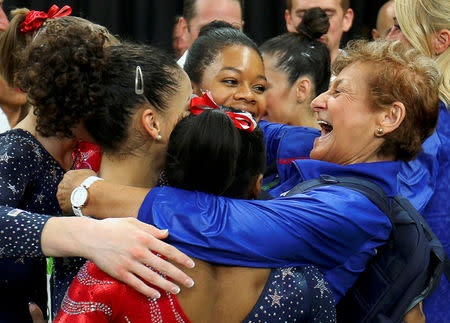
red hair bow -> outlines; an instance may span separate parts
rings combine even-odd
[[[209,91],[203,93],[202,97],[193,97],[190,102],[190,110],[192,114],[199,115],[204,111],[208,109],[218,109],[224,112],[230,117],[234,124],[236,128],[250,132],[251,132],[256,128],[257,124],[256,122],[250,113],[241,111],[242,112],[234,112],[222,110],[220,106],[215,103]]]
[[[54,5],[49,9],[48,14],[42,11],[38,11],[32,10],[26,15],[25,20],[21,23],[21,27],[20,31],[23,33],[38,30],[46,20],[58,17],[62,17],[70,15],[72,12],[72,8],[67,5],[60,9],[57,5]]]

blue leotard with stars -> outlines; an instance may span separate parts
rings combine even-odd
[[[256,304],[252,310],[243,321],[243,323],[285,322],[312,322],[331,323],[336,322],[336,315],[333,296],[328,284],[323,275],[314,265],[273,269],[261,294]]]
[[[0,205],[15,207],[35,213],[40,213],[52,215],[61,215],[62,212],[56,199],[57,185],[64,175],[64,170],[31,133],[21,129],[14,129],[0,135]],[[27,224],[17,225],[11,220],[7,225],[2,227],[0,234],[6,237],[15,237],[8,249],[17,249],[17,251],[11,250],[2,250],[0,257],[10,254],[23,254],[21,257],[0,259],[0,291],[0,316],[3,320],[8,316],[7,322],[26,322],[31,320],[28,311],[28,302],[32,301],[38,304],[42,309],[46,309],[46,263],[44,257],[30,258],[23,252],[28,240],[33,240],[35,237],[30,237]],[[83,262],[77,258],[66,260],[60,259],[55,260],[55,277],[52,286],[53,299],[55,304],[62,299],[69,284]],[[17,231],[23,231],[22,235],[17,239]]]

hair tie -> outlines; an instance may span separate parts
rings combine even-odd
[[[225,111],[222,107],[215,103],[209,91],[205,91],[207,92],[203,92],[202,97],[193,97],[190,102],[190,110],[192,114],[199,115],[204,111],[210,109],[217,109],[222,111],[230,117],[236,128],[249,132],[253,132],[253,131],[257,126],[256,122],[250,113],[241,111],[239,112]]]
[[[33,10],[27,13],[25,20],[21,23],[21,27],[20,31],[23,33],[38,30],[47,19],[52,19],[58,17],[62,17],[70,15],[72,12],[72,8],[67,5],[60,9],[57,5],[52,5],[47,14],[42,11],[37,11]]]

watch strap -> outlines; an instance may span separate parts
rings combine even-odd
[[[81,217],[85,216],[82,212],[81,210],[82,209],[74,206],[72,206],[72,209],[75,216],[77,216]]]
[[[104,179],[96,176],[90,176],[84,180],[81,184],[81,186],[85,187],[87,189],[95,182],[99,180],[103,180]]]
[[[80,186],[85,188],[86,190],[95,182],[99,180],[103,180],[104,179],[96,176],[90,176],[84,180],[80,185]],[[82,217],[85,216],[82,212],[81,207],[82,207],[85,205],[83,205],[80,207],[75,207],[77,206],[72,205],[72,209],[74,213],[74,215]]]

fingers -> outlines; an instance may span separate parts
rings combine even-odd
[[[190,288],[194,285],[194,281],[186,274],[174,265],[158,256],[157,256],[152,253],[148,260],[149,261],[143,261],[149,266],[156,269],[161,273],[171,278],[175,281],[181,284],[186,287]],[[140,268],[141,272],[136,274],[142,277],[142,275],[147,275],[152,279],[153,279],[152,283],[161,288],[169,291],[173,293],[177,293],[175,289],[176,285],[166,280],[158,274],[156,278],[149,270],[150,269],[144,266]],[[145,272],[143,271],[145,268]]]
[[[47,322],[44,318],[43,314],[39,306],[32,302],[30,302],[29,305],[29,310],[33,323],[43,323]]]
[[[155,298],[160,298],[161,296],[159,292],[145,283],[140,279],[131,273],[128,272],[121,280],[125,283],[144,295],[148,297]],[[149,270],[151,269],[146,268]]]
[[[156,239],[151,239],[149,243],[149,249],[158,253],[173,261],[186,267],[187,268],[193,268],[195,265],[194,261],[186,255],[174,247],[157,239],[164,239],[169,235],[168,230],[160,230],[151,225],[148,225],[138,221],[138,224],[146,231],[156,238]],[[171,278],[178,280],[174,277],[168,274]]]
[[[154,271],[150,268],[141,264],[138,264],[135,269],[136,278],[141,278],[152,285],[156,286],[160,288],[173,294],[178,294],[180,291],[180,287],[174,283],[170,281],[159,273]],[[159,295],[156,294],[155,298],[159,298]],[[166,261],[161,259],[163,263]]]

